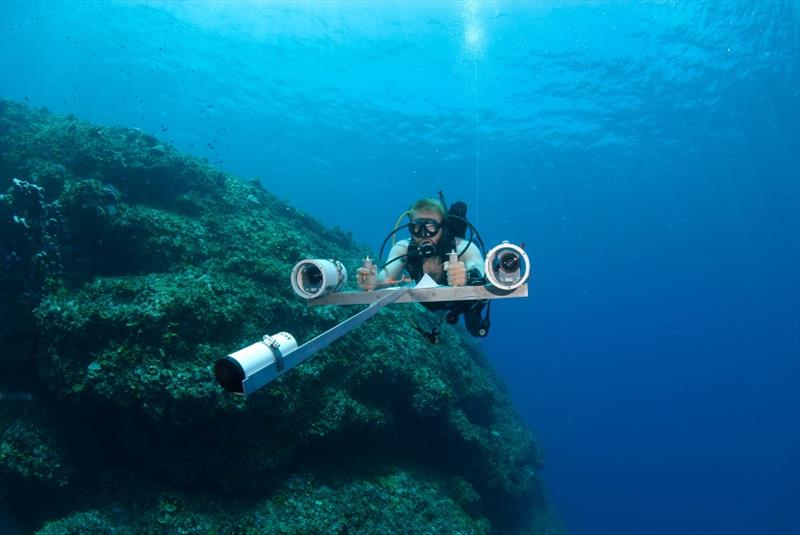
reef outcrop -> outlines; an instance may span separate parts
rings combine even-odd
[[[339,230],[328,228],[267,192],[261,185],[226,174],[138,130],[95,125],[0,100],[0,416],[0,504],[23,530],[50,533],[562,533],[546,504],[538,472],[542,465],[540,453],[480,350],[457,329],[445,326],[441,344],[433,347],[410,329],[410,321],[424,322],[425,310],[416,305],[392,306],[308,362],[246,400],[221,391],[211,371],[215,360],[272,330],[288,330],[302,342],[344,319],[355,310],[329,307],[310,308],[293,294],[287,280],[293,264],[304,256],[336,257],[353,268],[368,251]]]

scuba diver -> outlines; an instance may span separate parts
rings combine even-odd
[[[447,211],[443,193],[439,192],[440,199],[424,198],[418,200],[400,216],[394,230],[386,237],[378,257],[383,258],[383,250],[391,237],[393,245],[383,266],[374,265],[367,257],[363,266],[357,270],[357,283],[362,290],[367,291],[399,282],[404,270],[414,282],[419,282],[426,273],[438,284],[450,286],[485,285],[483,242],[473,225],[466,219],[467,205],[462,202],[455,202]],[[484,338],[488,333],[490,322],[488,301],[460,301],[440,303],[421,303],[428,309],[440,314],[439,325],[444,318],[450,324],[456,324],[460,315],[464,316],[466,328],[471,335]],[[437,324],[429,333],[414,323],[413,327],[431,343],[438,343],[440,331]],[[395,240],[397,233],[406,228],[410,229],[410,239]],[[401,226],[400,222],[408,215],[410,223]],[[469,227],[471,237],[466,240],[466,231]],[[486,306],[486,316],[481,314]]]

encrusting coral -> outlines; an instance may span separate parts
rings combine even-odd
[[[246,400],[226,393],[215,384],[213,361],[273,330],[287,330],[303,342],[356,312],[348,307],[309,307],[292,293],[287,280],[294,262],[305,257],[336,257],[353,268],[369,251],[269,194],[261,185],[223,173],[137,130],[98,126],[4,100],[0,102],[0,268],[0,346],[11,349],[0,356],[0,391],[27,391],[31,396],[0,401],[0,499],[14,510],[20,525],[45,533],[137,533],[561,533],[561,529],[548,510],[538,476],[541,456],[481,352],[457,329],[445,325],[441,345],[431,346],[410,328],[411,321],[424,323],[425,310],[416,305],[392,306],[288,375]]]

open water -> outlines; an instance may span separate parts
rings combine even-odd
[[[535,266],[528,299],[494,305],[492,334],[482,343],[524,417],[537,435],[548,459],[544,474],[552,506],[573,534],[800,534],[800,86],[799,3],[795,1],[650,2],[314,2],[292,3],[218,2],[4,2],[0,3],[0,96],[100,123],[137,127],[243,178],[260,178],[268,189],[327,224],[338,226],[376,249],[398,216],[414,199],[444,191],[450,201],[463,200],[488,246],[505,239],[524,243]]]

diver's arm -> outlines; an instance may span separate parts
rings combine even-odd
[[[484,276],[484,259],[479,249],[475,243],[470,243],[466,240],[462,239],[458,239],[456,245],[458,251],[460,255],[460,260],[465,263],[466,271],[468,272],[473,269],[478,270],[481,276]],[[461,254],[467,244],[468,242],[469,246],[463,254]]]
[[[377,280],[378,284],[388,281],[398,280],[406,263],[405,255],[408,253],[408,240],[400,240],[391,249],[385,263],[386,267],[378,272]]]

